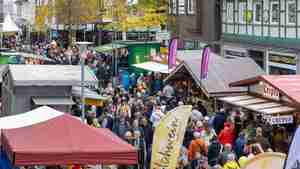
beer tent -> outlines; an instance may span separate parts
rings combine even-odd
[[[3,149],[14,166],[48,165],[83,164],[137,164],[137,152],[134,147],[126,143],[106,129],[99,129],[93,128],[83,123],[71,115],[65,114],[48,121],[30,126],[21,128],[2,130],[2,141]]]

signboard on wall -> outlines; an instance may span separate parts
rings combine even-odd
[[[263,90],[264,88],[263,95],[264,97],[269,98],[274,100],[278,100],[279,102],[280,98],[280,92],[276,89],[266,83],[263,83]]]

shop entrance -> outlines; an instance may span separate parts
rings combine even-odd
[[[249,50],[248,52],[249,56],[250,57],[263,69],[265,70],[266,69],[265,66],[264,62],[265,58],[264,60],[265,56],[265,53],[262,51],[253,50]]]

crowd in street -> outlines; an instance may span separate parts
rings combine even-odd
[[[165,116],[168,111],[180,105],[193,105],[192,115],[188,123],[177,167],[179,169],[207,169],[211,168],[222,169],[240,169],[248,160],[261,153],[273,151],[287,153],[290,138],[287,133],[288,128],[281,126],[272,126],[265,121],[262,116],[254,116],[250,113],[244,113],[238,109],[228,109],[220,108],[215,112],[209,112],[204,102],[198,97],[191,95],[192,92],[183,90],[174,83],[171,82],[165,83],[161,74],[157,73],[142,74],[132,73],[129,77],[129,83],[126,88],[119,83],[113,84],[112,81],[111,56],[104,54],[97,54],[90,50],[86,55],[86,59],[85,64],[89,66],[95,73],[100,83],[101,90],[98,92],[110,98],[102,107],[87,106],[88,113],[87,120],[88,125],[99,128],[107,128],[129,143],[136,147],[139,153],[139,161],[137,166],[128,166],[132,168],[143,169],[149,169],[151,161],[151,150],[154,132],[161,119]],[[80,61],[80,57],[79,50],[76,46],[64,48],[60,47],[54,42],[50,44],[38,44],[32,49],[38,54],[44,55],[56,62],[53,64],[63,64],[78,65]],[[75,115],[80,116],[81,109],[79,103],[71,109]],[[126,168],[127,166],[119,166]]]
[[[148,75],[141,75],[137,76],[133,73],[130,77],[130,85],[129,90],[125,90],[120,86],[114,88],[110,82],[102,93],[111,96],[111,100],[104,107],[100,108],[90,107],[90,111],[87,122],[90,126],[107,128],[111,130],[119,136],[133,145],[139,150],[139,163],[138,168],[149,168],[151,159],[151,151],[153,136],[156,127],[167,112],[177,106],[186,104],[193,105],[192,116],[189,121],[182,146],[177,168],[180,169],[205,169],[209,168],[238,169],[242,167],[248,160],[261,153],[274,151],[286,153],[290,138],[287,133],[285,127],[276,126],[275,128],[265,122],[261,116],[256,117],[233,109],[221,109],[216,112],[208,112],[202,101],[189,96],[188,91],[181,92],[174,83],[164,84],[159,74],[152,73]]]

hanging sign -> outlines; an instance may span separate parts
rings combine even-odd
[[[293,123],[293,116],[291,115],[283,115],[281,116],[272,116],[268,118],[267,119],[268,122],[272,125],[284,124],[288,124]]]

